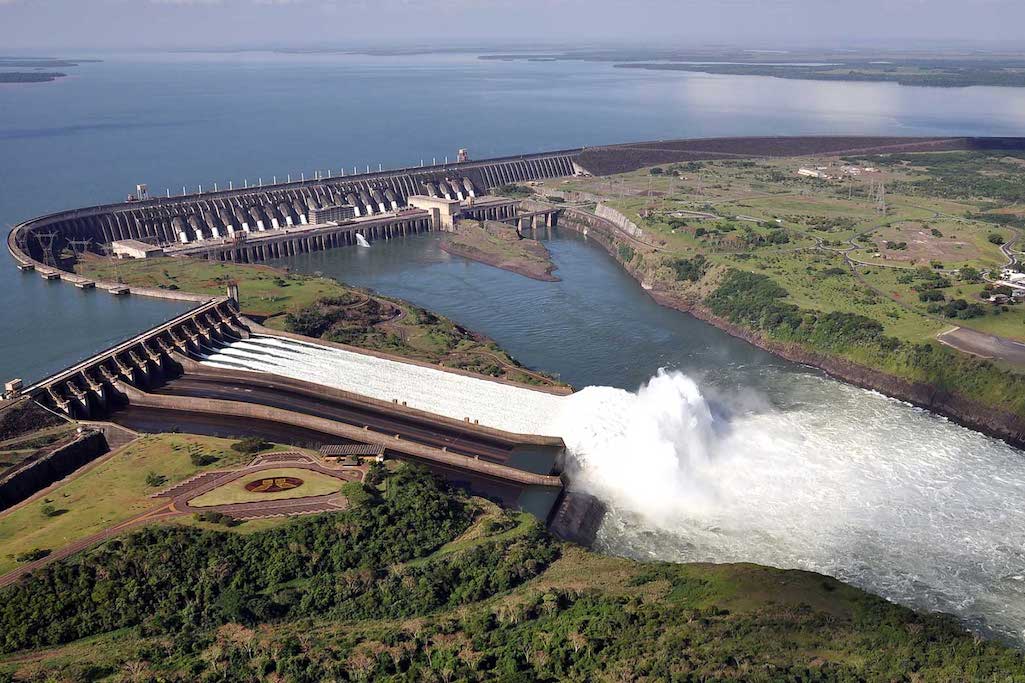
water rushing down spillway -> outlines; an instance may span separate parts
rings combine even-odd
[[[867,587],[889,598],[924,609],[952,612],[1007,636],[1020,638],[1025,618],[1025,488],[1020,453],[1008,447],[972,452],[979,435],[952,425],[944,442],[921,438],[920,424],[934,423],[936,418],[912,409],[894,411],[896,402],[874,393],[808,376],[831,401],[836,416],[828,417],[813,404],[781,412],[764,403],[724,397],[709,402],[696,382],[682,373],[660,371],[636,392],[591,385],[568,398],[280,337],[255,336],[210,354],[204,364],[274,373],[388,400],[397,399],[412,407],[513,432],[561,436],[567,442],[573,487],[595,493],[611,507],[598,541],[604,548],[642,558],[687,561],[746,561],[818,571]]]
[[[211,366],[273,373],[357,393],[384,401],[397,400],[411,407],[459,420],[469,419],[490,427],[515,433],[551,435],[548,417],[556,412],[563,397],[542,392],[412,364],[398,362],[369,355],[272,336],[254,336],[250,339],[232,343],[207,356],[203,362]]]

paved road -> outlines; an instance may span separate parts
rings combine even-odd
[[[957,327],[937,335],[937,339],[942,343],[966,353],[989,359],[998,359],[1018,365],[1025,366],[1025,344],[1016,341],[966,328]]]

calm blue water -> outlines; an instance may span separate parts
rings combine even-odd
[[[139,182],[147,182],[154,192],[253,180],[329,169],[402,166],[451,155],[464,146],[476,157],[633,140],[691,136],[812,133],[1025,134],[1025,90],[989,88],[925,89],[883,84],[827,83],[615,69],[606,64],[567,62],[495,62],[462,55],[385,57],[256,55],[95,55],[108,61],[75,67],[70,78],[48,84],[0,86],[0,217],[5,226],[49,211],[122,199]],[[38,378],[126,335],[177,313],[181,306],[136,298],[124,302],[19,274],[6,256],[0,257],[0,377]]]

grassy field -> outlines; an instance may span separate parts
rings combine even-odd
[[[128,285],[177,290],[214,296],[225,294],[227,282],[234,280],[239,283],[242,310],[246,313],[263,317],[280,315],[289,310],[308,305],[323,297],[341,296],[350,290],[333,279],[290,274],[280,269],[259,265],[242,265],[187,258],[167,258],[119,261],[115,263],[96,257],[84,260],[77,265],[76,272],[88,277],[107,280],[120,280]]]
[[[695,284],[677,282],[663,265],[670,259],[704,254],[711,264],[769,275],[790,293],[787,300],[806,309],[862,314],[883,324],[887,334],[910,341],[926,341],[949,326],[929,315],[910,286],[897,283],[900,274],[920,266],[950,272],[968,265],[982,272],[1001,268],[1007,260],[990,237],[998,234],[1003,242],[1015,239],[1019,229],[978,219],[990,213],[1018,217],[1023,203],[1008,200],[1015,190],[990,182],[995,178],[1025,183],[1025,162],[1015,157],[992,159],[967,152],[847,160],[833,157],[740,161],[711,161],[668,165],[605,178],[589,178],[547,182],[540,191],[559,191],[572,201],[576,192],[607,197],[605,203],[619,211],[645,231],[645,240],[655,248],[637,248],[641,256],[630,264],[643,270],[648,280],[672,289],[695,290]],[[956,322],[964,326],[1017,339],[1025,339],[1025,308],[1013,305],[1008,311],[986,304],[989,315]],[[838,176],[848,162],[876,166],[879,171],[833,180],[798,177],[795,171],[800,167],[823,168]],[[765,225],[786,229],[790,239],[786,244],[746,246],[738,237],[744,228],[765,232]],[[983,284],[957,283],[949,294],[973,302],[981,301]],[[850,249],[850,256],[871,266],[858,266],[868,286],[858,281],[839,252]],[[712,217],[689,216],[672,220],[673,212],[705,212]],[[879,186],[884,185],[885,212],[880,210]],[[745,225],[738,217],[761,220],[758,226]]]
[[[340,479],[311,470],[299,468],[278,468],[261,471],[245,476],[206,493],[189,501],[190,507],[206,507],[229,504],[300,498],[324,495],[338,492],[344,482]],[[297,487],[275,492],[256,492],[247,490],[246,485],[251,482],[285,477],[300,479],[303,483]]]
[[[45,496],[0,516],[0,574],[9,571],[17,566],[16,556],[33,549],[55,549],[129,519],[157,505],[149,496],[167,486],[185,479],[202,470],[230,467],[246,462],[253,457],[230,450],[231,440],[189,435],[162,434],[141,437],[98,465],[60,485]],[[193,463],[192,454],[208,455],[217,459],[203,467]],[[163,484],[155,487],[146,483],[147,475],[152,472],[163,479]],[[45,506],[53,507],[53,514],[49,516],[44,513]]]

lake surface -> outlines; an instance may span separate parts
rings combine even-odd
[[[698,136],[815,133],[1025,135],[1025,90],[1005,88],[930,89],[866,83],[838,83],[616,69],[607,64],[565,61],[545,62],[479,60],[467,55],[370,56],[226,54],[89,54],[107,61],[70,68],[71,76],[50,84],[0,85],[0,220],[6,225],[59,209],[121,200],[142,181],[155,193],[252,181],[329,169],[403,166],[443,159],[466,147],[475,158],[623,141]],[[0,258],[0,378],[19,376],[30,380],[60,369],[130,331],[142,329],[179,312],[180,305],[138,299],[112,303],[103,292],[87,292],[21,275],[7,256]]]
[[[978,629],[1025,643],[1025,455],[1018,450],[906,404],[826,378],[816,371],[778,359],[684,314],[659,306],[597,245],[569,232],[547,242],[562,282],[538,282],[444,253],[435,235],[377,242],[370,248],[351,248],[300,255],[279,262],[300,271],[330,276],[415,302],[489,335],[526,365],[553,371],[579,389],[545,432],[563,435],[571,452],[574,485],[600,496],[612,509],[599,534],[598,549],[637,558],[680,561],[745,561],[823,572],[916,608],[954,613]]]

